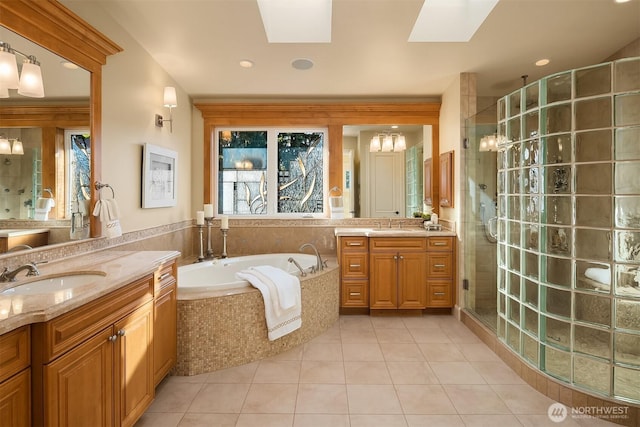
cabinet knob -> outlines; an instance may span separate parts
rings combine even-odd
[[[404,258],[401,254],[399,257],[400,260],[403,260]]]
[[[117,335],[111,335],[113,336],[109,336],[108,339],[109,342],[115,342],[117,339]]]
[[[120,329],[122,330],[117,331],[117,336],[121,336],[119,337],[125,336],[126,332],[124,329]]]

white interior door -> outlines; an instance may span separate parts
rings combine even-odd
[[[374,217],[404,217],[405,184],[404,169],[404,153],[397,153],[377,152],[375,153],[370,153],[369,184],[370,197],[369,198],[370,203],[369,216]]]

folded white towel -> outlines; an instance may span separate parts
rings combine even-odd
[[[109,218],[109,220],[113,221],[117,219],[119,219],[120,215],[119,208],[117,203],[115,199],[109,199],[105,200],[105,201],[107,205],[107,209]]]
[[[235,274],[240,279],[248,281],[262,293],[265,307],[265,316],[268,332],[268,339],[272,341],[300,328],[302,323],[301,316],[301,295],[299,279],[283,270],[269,266],[260,266],[241,271]]]
[[[611,282],[611,272],[609,268],[600,268],[592,267],[586,269],[584,275],[588,278],[597,282],[605,285],[610,286]]]
[[[40,220],[44,221],[48,220],[48,214],[50,209],[43,209],[37,208],[35,209],[34,218],[36,220]]]
[[[45,210],[43,209],[49,210],[53,207],[55,206],[55,200],[51,198],[41,198],[43,197],[36,199],[36,201],[35,208]]]

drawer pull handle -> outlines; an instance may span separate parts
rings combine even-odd
[[[433,246],[445,246],[448,244],[445,242],[432,242]]]
[[[350,268],[359,268],[362,266],[359,264],[350,264]]]
[[[445,264],[434,264],[434,267],[437,268],[444,268],[445,266]]]
[[[117,335],[111,335],[113,336],[109,336],[108,339],[109,342],[115,342],[117,339]]]
[[[348,246],[362,246],[362,242],[350,242],[349,241]]]
[[[359,296],[362,294],[359,292],[350,292],[350,296]]]
[[[170,273],[166,273],[162,274],[159,278],[160,282],[161,281],[170,276],[172,274]]]
[[[434,292],[433,295],[438,296],[444,296],[445,294],[445,292]]]

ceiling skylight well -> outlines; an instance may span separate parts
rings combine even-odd
[[[409,42],[468,42],[495,6],[499,0],[425,0],[409,38]]]
[[[332,0],[257,0],[260,12],[267,37],[269,43],[326,43],[331,42],[331,30]]]

